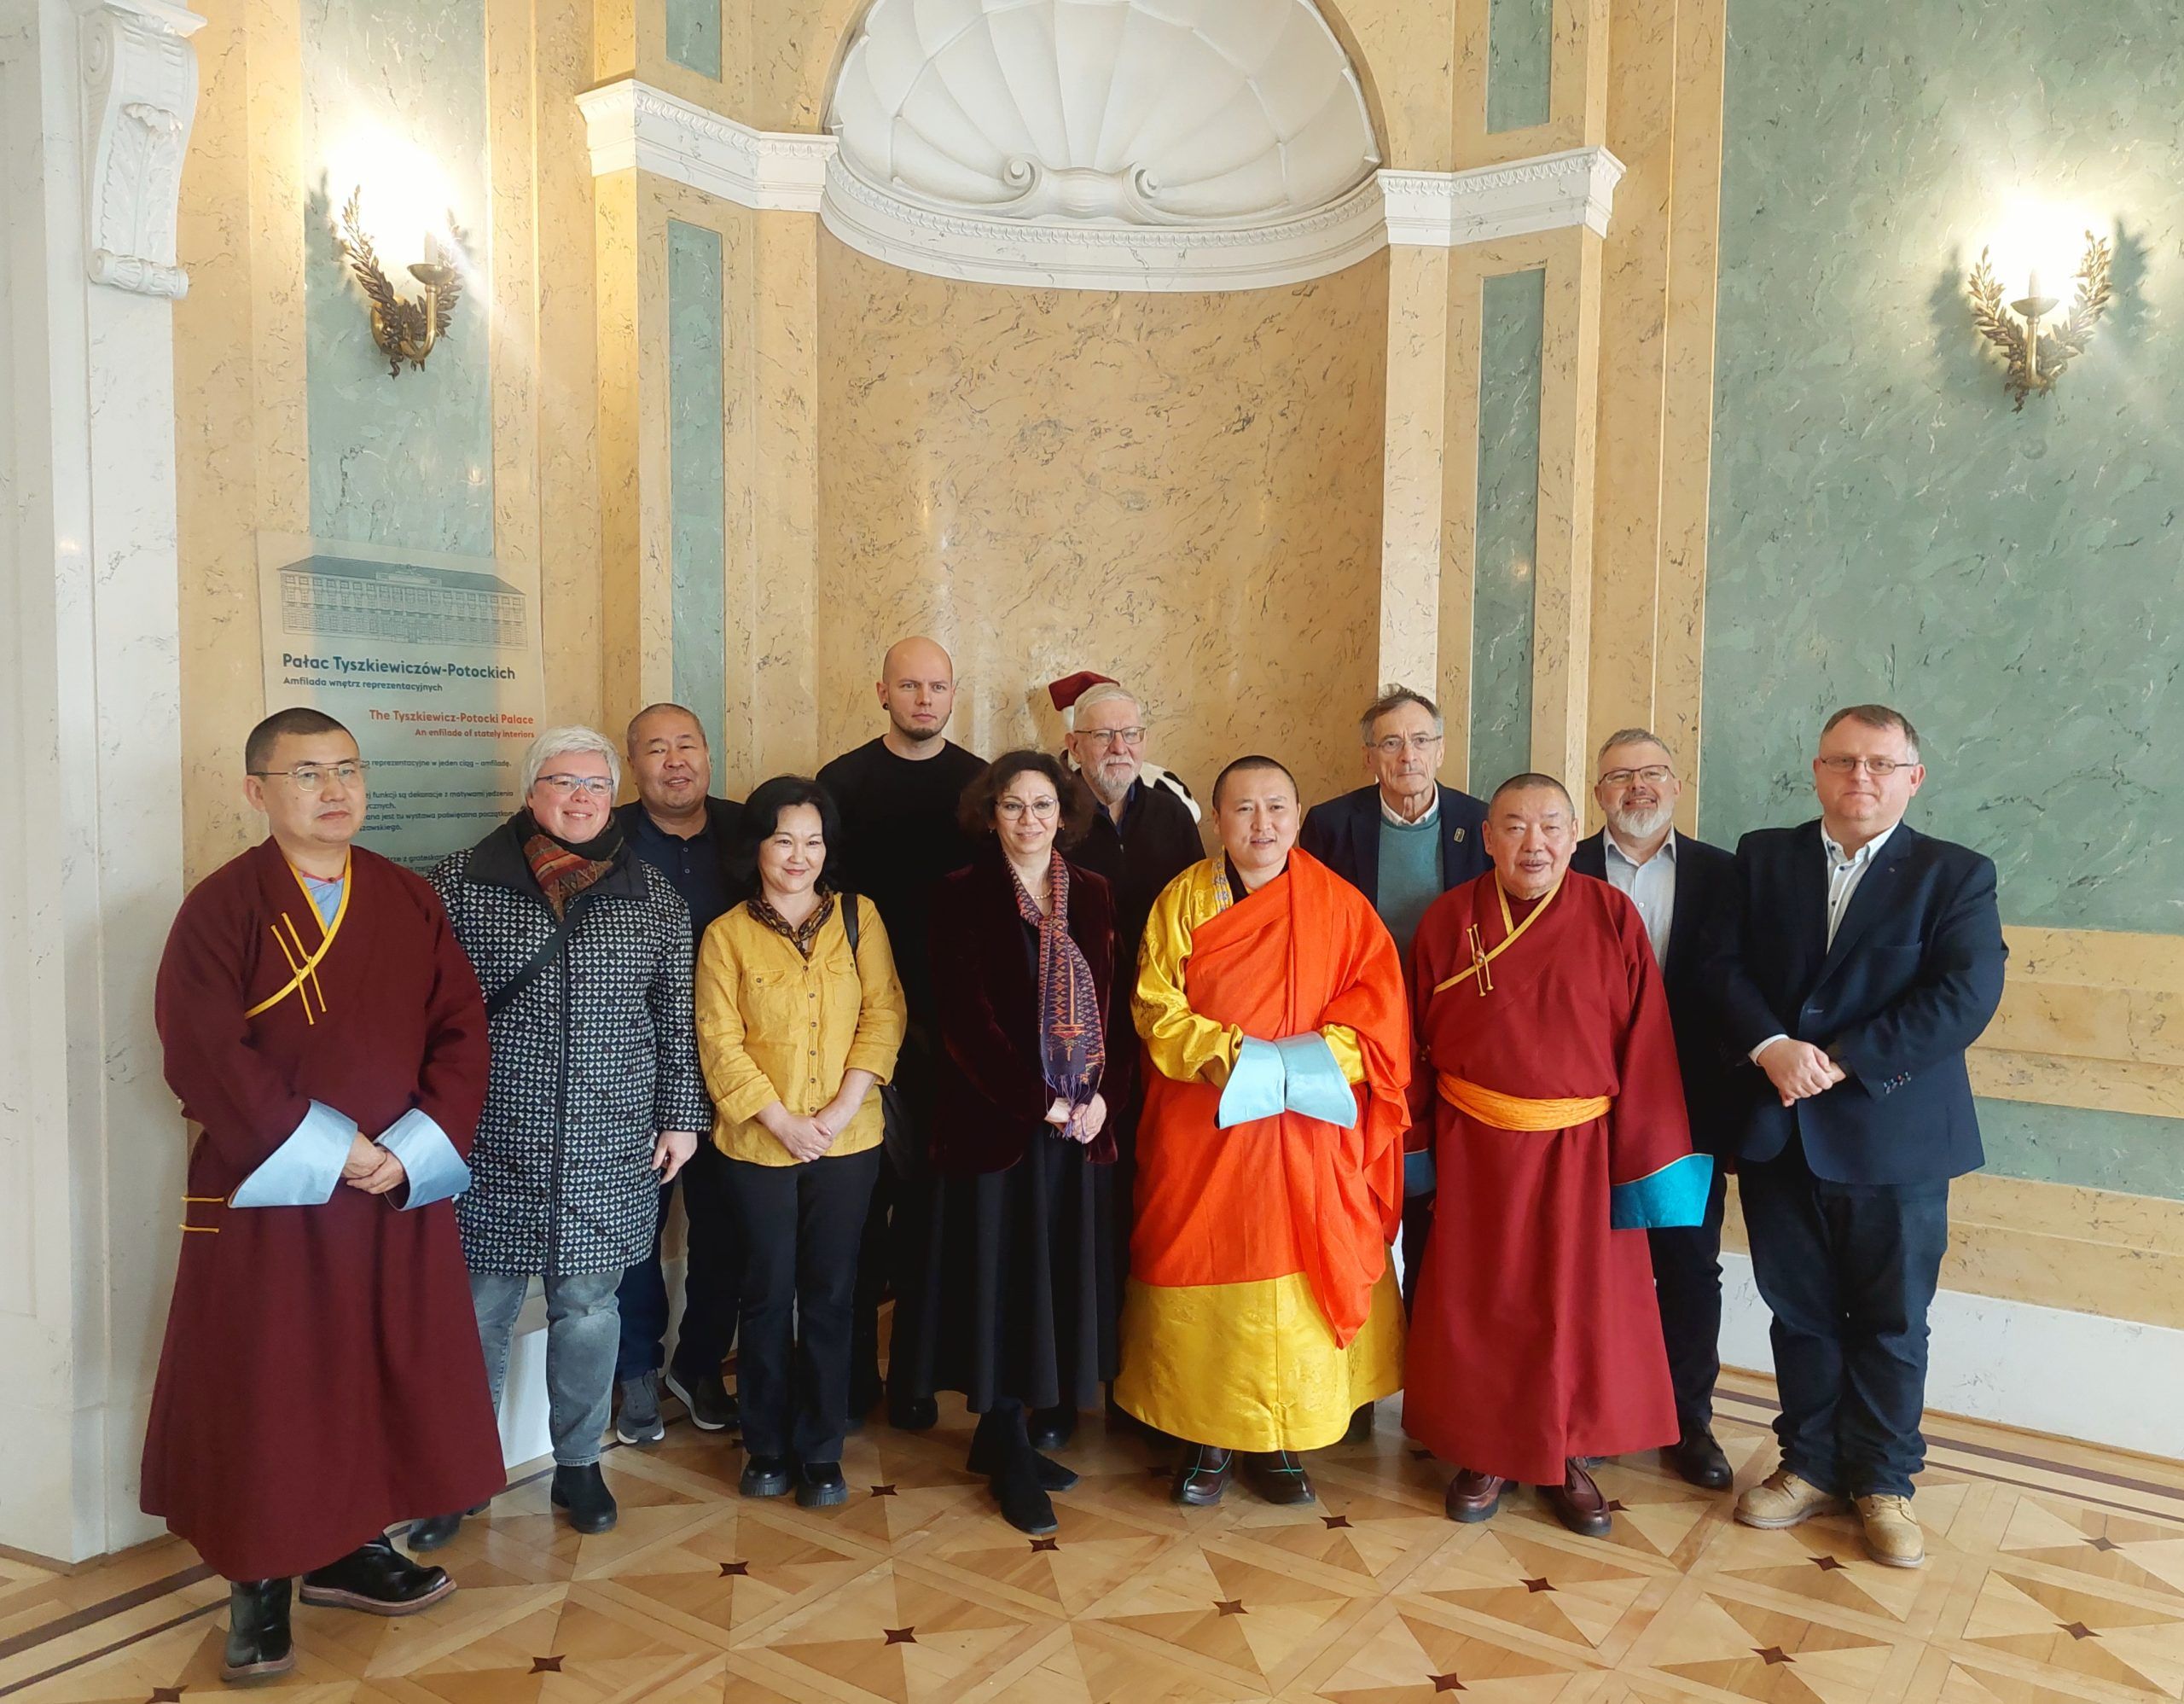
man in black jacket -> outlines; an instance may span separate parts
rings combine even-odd
[[[694,952],[712,922],[747,896],[747,884],[729,865],[741,815],[739,802],[708,794],[712,770],[707,738],[696,714],[682,705],[659,702],[639,712],[628,726],[624,744],[629,771],[639,795],[616,812],[633,853],[661,871],[688,906]],[[683,1314],[674,1359],[665,1365],[665,1381],[701,1430],[719,1431],[737,1423],[737,1405],[720,1372],[736,1332],[741,1257],[708,1130],[682,1179],[687,1230]],[[622,1333],[616,1373],[619,1397],[616,1435],[625,1444],[650,1444],[665,1435],[658,1399],[670,1311],[658,1229],[648,1257],[626,1271],[619,1294]],[[659,1223],[664,1226],[672,1183],[662,1188]]]
[[[1702,945],[1734,879],[1730,853],[1672,829],[1673,814],[1683,788],[1665,742],[1648,730],[1632,727],[1612,734],[1598,753],[1594,797],[1607,819],[1604,830],[1578,843],[1570,869],[1608,881],[1631,899],[1640,912],[1664,974],[1694,1151],[1718,1156],[1734,1152],[1734,1132],[1725,1112],[1729,1061],[1702,974]],[[1719,1254],[1726,1178],[1717,1164],[1701,1224],[1647,1232],[1681,1433],[1670,1462],[1688,1482],[1711,1489],[1727,1489],[1734,1480],[1730,1464],[1711,1432],[1713,1390],[1718,1377],[1722,1294]]]
[[[1297,844],[1359,889],[1395,938],[1408,975],[1412,939],[1424,911],[1441,893],[1483,875],[1490,865],[1481,836],[1488,807],[1471,794],[1438,784],[1437,777],[1444,753],[1443,719],[1433,701],[1406,687],[1394,686],[1367,708],[1359,722],[1365,766],[1374,783],[1313,806],[1304,818]],[[1402,1241],[1405,1305],[1415,1294],[1418,1271],[1432,1224],[1433,1159],[1429,1147],[1407,1154]],[[1432,1128],[1422,1076],[1413,1083],[1414,1139]]]
[[[1902,819],[1925,776],[1916,731],[1896,710],[1867,704],[1840,710],[1825,725],[1813,767],[1820,819],[1745,835],[1738,846],[1734,908],[1705,968],[1729,1042],[1753,1062],[1741,1078],[1740,1189],[1757,1287],[1774,1315],[1771,1334],[1780,1401],[1781,1467],[1739,1499],[1736,1519],[1756,1527],[1786,1527],[1854,1498],[1874,1560],[1902,1567],[1924,1562],[1923,1538],[1909,1503],[1924,1446],[1920,1429],[1928,1347],[1927,1318],[1947,1242],[1949,1181],[1984,1163],[1965,1056],[1999,1007],[2006,957],[1993,861],[1969,848],[1920,835]]]

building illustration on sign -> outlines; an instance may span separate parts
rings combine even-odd
[[[282,631],[299,637],[351,637],[392,641],[425,641],[500,648],[521,647],[526,642],[526,594],[493,574],[380,562],[317,553],[280,568]]]

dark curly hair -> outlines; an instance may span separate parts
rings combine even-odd
[[[798,775],[781,775],[762,782],[747,798],[728,861],[731,871],[746,881],[756,881],[759,846],[775,832],[783,810],[805,805],[818,811],[827,852],[825,869],[831,869],[842,840],[839,810],[827,790],[813,779]]]
[[[1077,844],[1089,829],[1096,806],[1088,787],[1055,757],[1040,750],[1026,748],[1005,753],[965,788],[958,811],[959,824],[973,836],[993,833],[999,798],[1014,779],[1026,773],[1039,773],[1054,785],[1060,802],[1061,817],[1056,843],[1065,848]]]

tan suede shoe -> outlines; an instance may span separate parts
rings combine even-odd
[[[1895,1494],[1871,1494],[1856,1498],[1856,1506],[1862,1521],[1866,1544],[1873,1560],[1890,1567],[1921,1567],[1926,1561],[1921,1528],[1912,1511],[1910,1498]]]
[[[1840,1498],[1805,1480],[1786,1468],[1780,1468],[1764,1480],[1744,1492],[1737,1501],[1734,1516],[1739,1523],[1766,1529],[1790,1527],[1815,1515],[1839,1511],[1843,1505]]]

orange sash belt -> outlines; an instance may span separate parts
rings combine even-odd
[[[1508,1095],[1444,1073],[1436,1073],[1440,1097],[1476,1121],[1503,1131],[1539,1132],[1573,1128],[1604,1117],[1613,1102],[1611,1096],[1531,1099]]]

